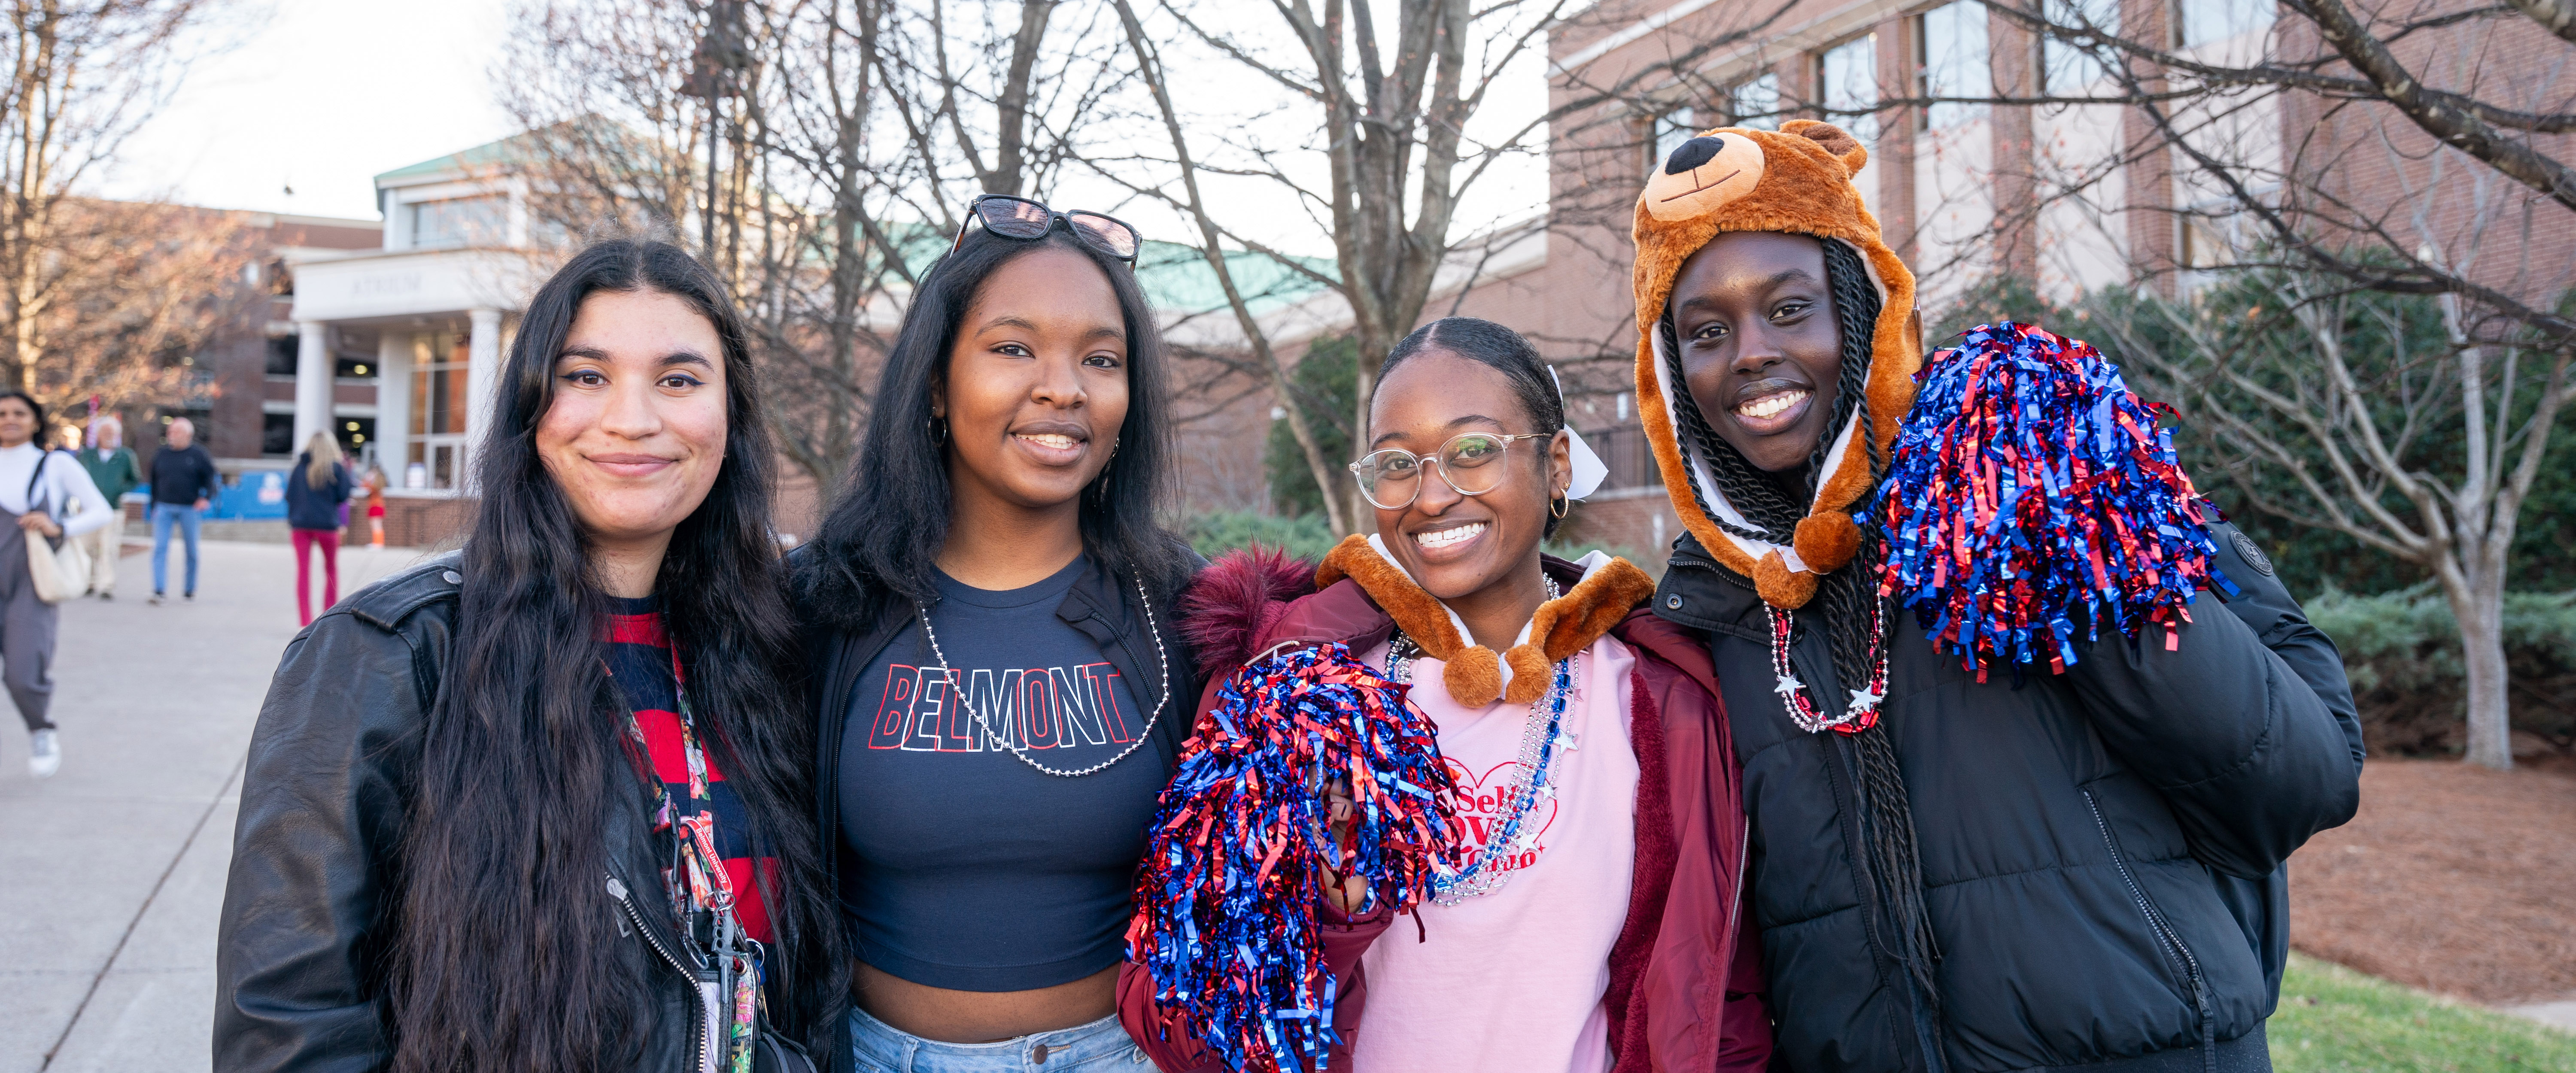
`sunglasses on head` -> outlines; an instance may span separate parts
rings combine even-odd
[[[978,222],[991,234],[1022,241],[1035,241],[1046,236],[1060,219],[1082,244],[1133,266],[1140,251],[1141,239],[1133,227],[1115,218],[1085,210],[1058,213],[1039,201],[1007,195],[985,194],[974,199],[953,243],[951,253],[961,247],[968,230]]]

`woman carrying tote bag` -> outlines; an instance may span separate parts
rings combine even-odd
[[[48,673],[57,635],[58,601],[79,594],[89,572],[85,560],[79,564],[79,579],[66,582],[54,570],[57,554],[78,555],[77,546],[65,538],[82,535],[109,523],[114,516],[86,472],[77,463],[59,462],[36,439],[45,424],[43,406],[24,391],[0,392],[0,512],[15,524],[0,526],[0,677],[31,734],[30,771],[37,778],[49,777],[59,768],[61,756],[56,726],[48,716],[53,683]],[[42,576],[30,566],[39,560],[49,569]]]

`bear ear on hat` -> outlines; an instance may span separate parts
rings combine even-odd
[[[1840,127],[1821,121],[1798,119],[1782,123],[1780,133],[1807,138],[1817,143],[1842,163],[1848,176],[1855,176],[1867,163],[1868,151],[1855,137]]]

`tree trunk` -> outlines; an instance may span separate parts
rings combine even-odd
[[[2472,555],[2459,576],[2444,573],[2444,589],[2459,625],[2466,690],[2468,739],[2465,760],[2500,771],[2512,768],[2508,695],[2508,673],[2502,625],[2505,580],[2501,570],[2489,569]]]

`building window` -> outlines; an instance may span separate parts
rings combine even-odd
[[[1762,129],[1776,129],[1781,121],[1779,83],[1777,73],[1766,73],[1735,85],[1728,90],[1730,121],[1735,126]]]
[[[1920,95],[1929,98],[1990,98],[1992,94],[1988,17],[1985,5],[1977,0],[1958,0],[1918,15],[1915,36]],[[1933,103],[1920,112],[1923,129],[1946,129],[1986,118],[1987,104],[1950,100]]]
[[[1875,114],[1880,98],[1875,69],[1876,35],[1872,33],[1830,48],[1820,55],[1818,69],[1827,121],[1843,128],[1867,147],[1873,147],[1879,130]]]
[[[2254,0],[2176,0],[2172,9],[2176,46],[2188,49],[2247,35],[2267,33],[2275,21],[2276,9],[2273,3]]]
[[[2042,79],[2044,91],[2054,95],[2081,95],[2110,73],[2096,53],[2104,47],[2076,35],[2050,33],[2042,39]],[[2116,36],[2120,33],[2119,0],[2045,0],[2043,11],[2049,25],[2070,30],[2090,29],[2100,34]]]
[[[504,199],[498,195],[479,196],[410,203],[404,210],[410,222],[410,241],[413,248],[425,248],[498,243],[505,212]]]
[[[300,351],[300,337],[292,334],[272,337],[267,340],[264,372],[269,375],[291,376],[296,373]]]
[[[1651,174],[1672,152],[1699,132],[1696,109],[1686,106],[1668,110],[1655,117],[1652,124],[1651,156],[1647,163]]]
[[[263,417],[261,451],[264,456],[291,457],[297,450],[293,437],[295,416],[291,413],[264,413]]]
[[[414,357],[410,426],[413,431],[403,480],[403,487],[448,490],[457,489],[466,440],[469,399],[470,349],[467,336],[461,332],[417,333],[413,338]]]
[[[365,416],[337,415],[334,420],[334,435],[347,459],[352,460],[354,470],[356,462],[369,457],[374,440],[376,418]]]
[[[2181,226],[2179,260],[2184,267],[2199,270],[2214,269],[2231,264],[2235,258],[2230,246],[2208,220],[2186,220]]]

